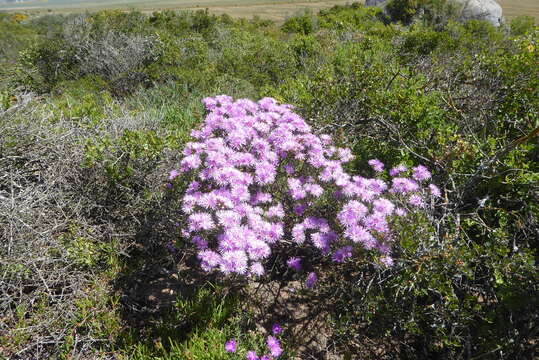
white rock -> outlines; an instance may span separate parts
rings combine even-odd
[[[366,0],[365,5],[366,6],[378,6],[382,3],[383,3],[387,0]]]
[[[463,18],[467,20],[472,19],[484,20],[488,21],[495,26],[500,26],[503,20],[502,9],[500,5],[494,0],[453,0],[462,5],[461,13]]]

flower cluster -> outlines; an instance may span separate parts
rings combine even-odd
[[[179,176],[191,176],[191,181],[182,200],[182,209],[187,218],[182,234],[191,239],[198,249],[202,268],[207,271],[218,270],[224,273],[260,276],[264,274],[263,261],[271,255],[273,247],[277,244],[293,246],[313,246],[336,262],[342,262],[351,257],[357,243],[366,249],[375,249],[382,255],[381,262],[387,265],[394,263],[391,257],[392,238],[391,219],[404,216],[412,209],[419,209],[426,206],[430,196],[440,196],[440,190],[433,184],[425,186],[431,175],[426,167],[418,166],[411,170],[411,177],[404,177],[410,171],[404,166],[397,166],[389,171],[390,181],[381,180],[386,165],[376,159],[368,161],[378,177],[370,178],[349,175],[342,166],[353,158],[350,149],[333,146],[331,136],[314,134],[310,126],[287,105],[280,105],[272,98],[265,98],[257,102],[244,99],[234,101],[229,95],[203,99],[208,114],[202,127],[192,132],[195,141],[186,144],[179,168],[170,172],[170,181]],[[299,271],[302,267],[300,258],[292,258],[287,261],[288,266]],[[316,281],[316,274],[312,273],[307,280],[307,286],[312,287]]]
[[[272,325],[272,335],[268,335],[266,339],[266,344],[269,354],[263,355],[260,358],[257,354],[255,350],[251,350],[246,353],[246,360],[269,360],[278,358],[283,352],[280,341],[277,336],[282,333],[282,328],[277,324]],[[235,353],[237,350],[237,343],[235,339],[229,339],[225,344],[225,351],[231,353]]]

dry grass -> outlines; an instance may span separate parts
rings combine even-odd
[[[497,0],[500,5],[502,6],[504,15],[507,19],[510,19],[522,15],[534,16],[539,23],[539,0]]]
[[[204,1],[190,0],[159,0],[151,2],[136,0],[126,2],[114,1],[106,2],[96,1],[83,3],[77,2],[65,2],[61,1],[39,2],[30,4],[6,5],[0,5],[0,10],[13,11],[25,11],[39,13],[44,12],[65,13],[109,9],[133,9],[145,12],[165,10],[194,10],[207,8],[212,12],[218,14],[226,13],[234,17],[251,17],[256,16],[277,21],[282,21],[301,9],[309,9],[316,11],[336,5],[344,5],[354,2],[350,0],[333,0],[329,1],[311,0],[279,0],[275,1],[261,0],[228,0],[214,1],[208,0]]]

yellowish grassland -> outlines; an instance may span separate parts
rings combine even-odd
[[[343,5],[357,1],[345,0],[332,0],[328,1],[318,0],[158,0],[152,1],[132,0],[92,1],[83,3],[76,1],[71,2],[63,0],[57,1],[48,1],[44,0],[13,6],[0,5],[1,11],[52,12],[57,13],[91,11],[106,9],[120,9],[124,10],[133,9],[145,12],[150,12],[168,9],[173,10],[194,10],[208,8],[210,12],[217,14],[226,13],[234,17],[241,17],[250,18],[255,16],[280,22],[297,12],[304,9],[315,11],[337,5]],[[504,16],[509,20],[519,15],[527,15],[535,17],[539,23],[539,0],[497,0],[503,8]]]

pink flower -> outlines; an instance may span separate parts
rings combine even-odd
[[[351,200],[343,206],[342,210],[338,213],[337,218],[342,225],[347,226],[351,226],[358,223],[358,221],[362,219],[367,212],[368,211],[367,207],[360,202],[356,200]]]
[[[439,188],[435,185],[433,184],[429,184],[429,189],[432,196],[437,197],[441,197],[441,192]]]
[[[382,172],[384,169],[384,165],[380,160],[376,159],[372,159],[368,161],[368,164],[377,172]]]
[[[403,172],[407,171],[407,167],[404,165],[399,165],[393,168],[389,171],[390,176],[394,177],[395,176]]]
[[[422,165],[414,167],[410,178],[396,177],[408,170],[401,164],[390,170],[391,184],[376,178],[367,178],[348,175],[344,165],[353,158],[351,149],[334,147],[330,135],[316,135],[307,123],[287,105],[282,105],[272,98],[265,98],[256,103],[246,99],[233,100],[230,96],[220,95],[202,100],[209,113],[201,127],[192,132],[194,140],[185,145],[179,170],[172,170],[169,175],[170,182],[187,171],[192,180],[188,185],[180,205],[187,224],[179,230],[183,237],[189,238],[198,249],[201,266],[205,271],[219,270],[225,274],[238,274],[248,276],[260,276],[265,273],[261,261],[271,255],[274,246],[288,246],[292,240],[294,246],[314,246],[327,255],[338,242],[346,241],[331,252],[332,259],[337,262],[344,261],[352,255],[355,246],[378,250],[384,256],[391,252],[391,234],[397,235],[389,216],[395,214],[402,217],[406,211],[395,207],[398,202],[406,201],[416,207],[426,206],[421,195],[429,190],[432,197],[442,196],[440,191],[434,184],[422,185],[432,174]],[[385,165],[378,159],[371,159],[368,164],[377,172],[384,172]],[[288,266],[298,271],[302,268],[300,258],[291,258],[286,261]],[[305,285],[312,288],[317,280],[316,273],[309,273]],[[282,350],[276,346],[272,354],[278,356]],[[320,199],[325,193],[333,195],[331,199]],[[259,358],[253,351],[251,358]]]
[[[412,205],[421,208],[425,207],[425,204],[420,195],[415,194],[410,196],[408,202]]]
[[[395,207],[393,203],[387,199],[379,198],[373,202],[373,205],[374,211],[385,215],[391,215]]]
[[[190,232],[191,231],[206,230],[210,230],[214,228],[215,226],[211,215],[207,213],[195,213],[190,215],[188,219]]]
[[[292,235],[294,242],[298,244],[302,244],[305,240],[305,229],[303,225],[301,224],[297,224],[293,227],[292,231]]]
[[[431,174],[425,166],[420,165],[418,166],[413,168],[413,174],[412,176],[415,180],[420,181],[426,180],[430,178],[431,176]]]
[[[250,268],[250,273],[257,276],[262,276],[265,272],[263,265],[261,263],[255,262],[257,263],[253,263]]]
[[[398,216],[405,216],[407,213],[405,209],[401,208],[396,208],[395,210],[395,214]]]
[[[178,175],[179,177],[179,172],[176,170],[171,170],[169,174],[168,180],[174,180]]]
[[[414,191],[418,189],[419,188],[418,184],[414,181],[410,179],[406,178],[393,178],[392,181],[392,186],[391,190],[392,192],[401,193],[406,193]]]
[[[232,273],[245,274],[247,271],[247,257],[244,251],[238,250],[233,251],[228,251],[222,254],[222,260],[220,265],[220,269],[223,273],[228,274]]]
[[[389,256],[384,256],[380,257],[380,262],[386,266],[388,267],[392,267],[394,264],[394,263],[393,259]]]
[[[275,357],[279,357],[282,353],[283,351],[278,340],[274,337],[270,335],[268,337],[266,342],[272,356]]]
[[[374,214],[370,215],[364,219],[363,223],[366,228],[372,230],[382,233],[389,231],[389,227],[385,217],[383,214],[379,213],[372,213]]]
[[[228,352],[232,353],[236,352],[237,346],[236,340],[235,339],[231,339],[225,343],[225,351]]]
[[[201,261],[201,266],[204,271],[210,271],[216,268],[221,262],[221,256],[217,253],[211,250],[202,250],[198,255],[198,257]]]
[[[375,241],[373,237],[367,229],[363,227],[358,225],[353,225],[355,226],[348,227],[345,231],[345,235],[354,242],[357,243],[359,242],[365,244],[370,244]],[[369,249],[368,246],[367,249]]]
[[[246,360],[257,360],[259,359],[255,351],[248,351],[246,354]]]

